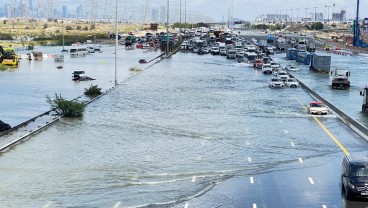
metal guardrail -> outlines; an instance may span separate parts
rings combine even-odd
[[[50,126],[61,119],[64,116],[55,116],[57,117],[50,118],[50,120],[43,125],[39,126],[38,125],[38,129],[32,130],[28,133],[15,139],[16,140],[12,140],[7,144],[6,144],[1,147],[0,148],[0,152],[7,150],[25,140],[31,136]],[[20,128],[25,127],[29,124],[33,122],[36,122],[37,119],[49,114],[55,111],[55,109],[51,109],[51,110],[45,112],[32,118],[13,127],[9,130],[0,133],[0,139],[2,138],[1,137],[9,135],[13,132],[20,129]],[[105,95],[109,92],[116,88],[119,84],[108,89],[100,95],[87,100],[80,101],[87,105]],[[121,83],[123,83],[128,81],[132,78],[144,71],[143,69],[141,72],[128,78]],[[151,62],[163,56],[165,54],[162,54],[150,60],[149,62]],[[82,95],[72,99],[74,101],[83,98],[83,95]],[[147,69],[154,65],[160,61],[153,63],[149,66],[148,66],[144,69]]]

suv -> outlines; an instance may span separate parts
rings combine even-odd
[[[342,168],[342,173],[341,178],[342,190],[345,194],[346,199],[348,200],[352,198],[353,197],[368,198],[368,158],[359,158],[359,159],[348,157],[347,156],[343,159]]]

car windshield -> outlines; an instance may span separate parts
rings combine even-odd
[[[324,107],[326,106],[322,103],[312,103],[311,102],[310,107]]]
[[[296,82],[296,80],[294,79],[288,79],[288,82]]]
[[[368,177],[368,166],[352,166],[351,169],[351,176],[362,177]]]
[[[279,82],[279,79],[273,79],[270,81],[275,82]]]

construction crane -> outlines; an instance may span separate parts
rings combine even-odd
[[[356,18],[354,26],[354,30],[353,45],[354,46],[365,48],[367,48],[368,46],[368,44],[363,41],[361,37],[359,23],[359,0],[357,0],[357,5]]]

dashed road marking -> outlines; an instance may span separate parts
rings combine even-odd
[[[188,202],[187,204],[186,202],[184,208],[188,208],[189,206]]]
[[[278,121],[281,123],[283,123],[283,121],[281,120]]]
[[[253,184],[254,182],[254,181],[253,177],[250,177],[250,183]]]
[[[247,141],[246,144],[248,146],[251,144]]]
[[[193,184],[196,180],[196,176],[193,176],[192,179]]]
[[[303,158],[298,158],[300,163],[304,163],[302,159]]]
[[[294,147],[295,147],[295,144],[292,142],[290,142],[291,146]]]
[[[283,133],[288,134],[288,131],[286,130],[283,131],[285,132]]]
[[[253,208],[257,208],[257,206],[254,202],[253,204]]]
[[[326,205],[322,205],[322,208],[327,208],[327,206]]]
[[[314,184],[314,182],[312,178],[310,177],[309,176],[309,180],[312,185]]]
[[[50,201],[41,208],[47,208],[51,206],[52,204],[52,202]]]
[[[248,162],[252,162],[252,158],[250,157],[248,157]]]
[[[121,201],[118,201],[114,206],[114,208],[120,208],[121,206]]]

